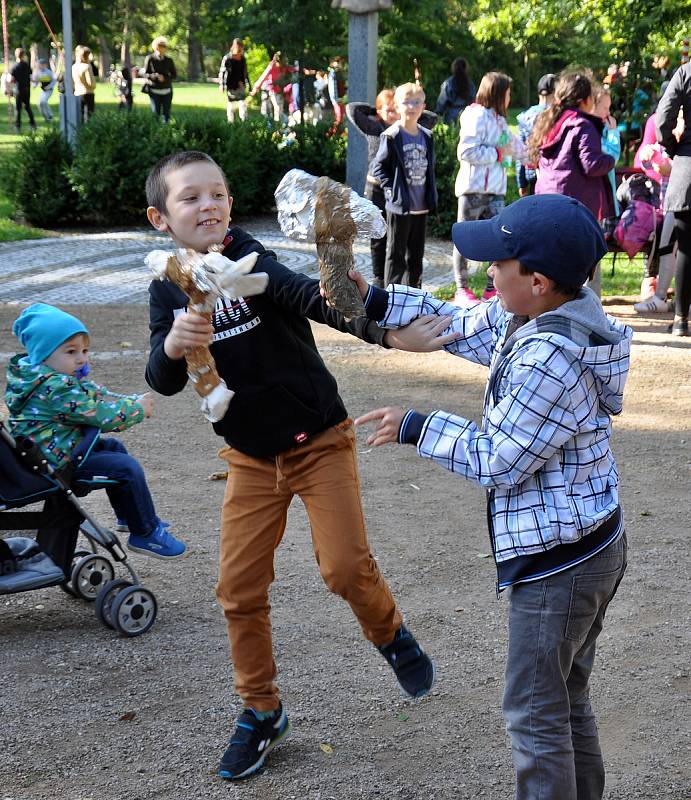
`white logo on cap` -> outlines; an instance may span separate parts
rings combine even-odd
[[[501,231],[505,233],[505,234],[512,235],[512,231],[507,229],[503,224],[501,227]]]

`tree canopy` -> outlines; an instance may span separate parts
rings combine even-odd
[[[519,99],[529,98],[541,72],[558,70],[570,63],[586,64],[602,74],[610,61],[629,61],[636,69],[649,66],[655,55],[668,55],[675,66],[691,12],[691,0],[444,0],[395,0],[392,10],[379,14],[379,83],[390,86],[413,78],[413,58],[418,60],[428,95],[435,95],[442,80],[449,74],[451,60],[462,54],[476,83],[488,69],[499,69],[513,76]],[[167,35],[179,70],[191,79],[215,74],[221,57],[234,37],[241,37],[247,45],[251,70],[258,71],[271,53],[281,49],[290,61],[298,59],[307,66],[323,68],[334,55],[347,56],[348,17],[345,11],[332,9],[328,0],[72,0],[73,42],[87,44],[100,54],[104,64],[121,60],[124,45],[129,46],[133,62],[141,63],[154,35]],[[46,53],[50,39],[32,0],[13,0],[9,7],[10,48],[35,44]],[[61,0],[40,0],[53,31],[61,38]]]

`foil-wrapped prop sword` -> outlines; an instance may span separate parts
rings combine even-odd
[[[250,274],[256,262],[258,253],[251,253],[235,262],[222,255],[218,245],[205,255],[185,248],[174,251],[153,250],[146,256],[145,262],[159,280],[167,279],[179,287],[189,298],[188,313],[202,316],[210,323],[217,300],[221,297],[231,299],[259,294],[264,291],[268,283],[268,275],[262,272]],[[219,375],[213,358],[207,346],[197,346],[187,351],[185,355],[189,377],[202,400],[201,409],[207,419],[212,422],[219,422],[226,413],[234,393]]]
[[[326,177],[317,177],[296,168],[286,173],[275,191],[279,225],[286,236],[305,241],[316,242],[321,281],[328,302],[348,319],[364,315],[364,306],[357,287],[347,276],[348,271],[354,268],[353,243],[357,236],[369,239],[383,237],[387,231],[381,212],[375,205],[346,186]]]

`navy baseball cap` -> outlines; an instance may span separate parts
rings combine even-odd
[[[562,195],[540,194],[522,198],[507,206],[496,216],[488,220],[460,222],[452,226],[453,243],[461,254],[470,260],[490,262],[517,258],[525,268],[541,273],[564,286],[581,285],[586,282],[592,270],[607,252],[607,246],[599,224],[589,210],[576,199]]]

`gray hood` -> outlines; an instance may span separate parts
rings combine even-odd
[[[508,354],[519,341],[523,346],[529,338],[551,341],[563,348],[591,370],[598,383],[600,404],[608,414],[616,415],[622,411],[623,393],[629,367],[630,347],[633,334],[632,329],[605,313],[599,299],[591,289],[583,287],[575,299],[565,303],[558,308],[527,321],[508,337],[501,351]]]

